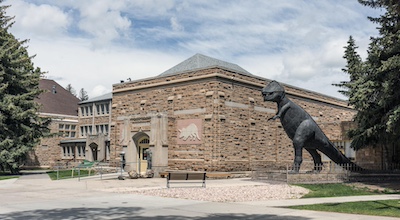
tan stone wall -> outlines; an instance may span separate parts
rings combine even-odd
[[[111,132],[111,145],[112,151],[121,151],[121,132],[119,128],[123,122],[120,117],[143,116],[158,112],[166,112],[169,118],[168,137],[168,163],[169,169],[185,170],[236,171],[251,170],[257,166],[284,167],[293,160],[293,149],[291,141],[282,128],[279,121],[266,121],[275,114],[277,104],[262,101],[261,88],[266,85],[264,79],[237,74],[216,68],[206,70],[172,76],[156,78],[135,82],[114,85],[112,116],[112,121],[116,123]],[[355,111],[345,107],[346,103],[337,99],[323,96],[319,94],[288,87],[289,98],[308,111],[314,118],[330,139],[339,139],[343,136],[340,125],[340,121],[350,121]],[[178,133],[175,122],[182,119],[203,119],[203,143],[198,145],[186,144],[177,144]],[[304,164],[310,163],[311,157],[304,150]],[[200,77],[216,73],[222,74],[211,78]],[[196,78],[196,81],[188,81],[187,78]],[[312,96],[315,100],[304,98]],[[138,123],[130,119],[129,123]],[[155,83],[159,86],[152,87]],[[143,129],[148,129],[144,125]]]
[[[70,139],[59,135],[58,136],[59,130],[59,125],[62,124],[76,125],[75,131],[76,136],[78,135],[77,128],[78,121],[76,117],[71,117],[67,116],[63,117],[61,116],[59,117],[54,117],[50,125],[49,125],[51,136],[49,137],[42,138],[41,142],[27,155],[27,161],[25,165],[28,167],[51,167],[55,166],[57,162],[63,161],[62,149],[60,146],[60,140],[66,140]],[[64,162],[68,161],[68,159],[64,159]]]

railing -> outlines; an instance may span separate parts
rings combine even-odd
[[[127,176],[126,171],[122,167],[120,162],[112,164],[115,166],[111,166],[110,163],[102,162],[93,162],[85,161],[75,166],[70,166],[64,163],[59,163],[53,166],[53,170],[56,174],[56,178],[53,178],[58,180],[62,179],[77,178],[79,182],[83,178],[98,178],[102,180],[104,178],[111,178]],[[137,162],[126,162],[124,166],[131,166],[130,170],[135,170],[139,166]],[[139,177],[141,176],[139,173]]]
[[[323,165],[318,165],[313,169],[308,166],[298,171],[294,170],[292,165],[287,165],[285,169],[276,169],[274,170],[266,168],[254,168],[252,178],[256,180],[260,180],[283,181],[289,183],[332,183],[354,181],[361,179],[372,178],[400,178],[400,164],[388,164],[386,167],[391,169],[382,170],[380,166],[364,168],[360,166],[356,166],[353,164],[337,164],[330,162]]]

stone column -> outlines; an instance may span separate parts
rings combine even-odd
[[[149,144],[152,151],[152,166],[155,176],[159,176],[159,172],[161,172],[168,168],[168,163],[168,119],[166,113],[157,113],[151,116],[150,144]]]

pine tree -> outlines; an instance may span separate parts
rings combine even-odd
[[[348,89],[345,93],[349,98],[349,103],[358,111],[354,119],[358,127],[349,132],[349,136],[353,139],[352,144],[353,148],[358,149],[370,146],[382,146],[387,149],[388,144],[397,143],[400,138],[400,89],[398,88],[400,84],[400,4],[398,0],[358,0],[362,4],[374,8],[379,8],[384,9],[384,14],[376,18],[368,17],[371,21],[378,24],[379,33],[378,37],[371,37],[371,41],[369,45],[367,58],[363,63],[356,55],[350,56],[351,48],[356,48],[349,42],[347,48],[345,57],[347,61],[347,65],[345,71],[350,74],[350,81],[339,85]],[[386,161],[391,161],[387,157]]]
[[[71,93],[72,95],[77,96],[75,89],[73,88],[71,84],[68,84],[65,89]]]
[[[339,90],[339,94],[340,93],[350,98],[353,98],[353,93],[355,92],[357,84],[361,79],[362,75],[362,69],[363,65],[362,60],[360,56],[356,51],[358,47],[356,46],[355,41],[351,35],[347,43],[349,44],[345,47],[345,54],[343,57],[347,62],[346,67],[341,70],[349,75],[350,81],[343,81],[338,84],[334,84],[332,85],[340,87],[344,90]],[[355,103],[351,103],[352,100],[350,100],[350,105]]]
[[[78,97],[81,101],[85,101],[89,99],[89,97],[86,91],[82,88],[81,89],[79,93],[79,97]]]
[[[23,165],[27,152],[39,143],[40,139],[47,131],[48,120],[39,117],[38,112],[39,107],[37,103],[34,99],[42,92],[39,88],[39,81],[42,74],[39,68],[35,69],[26,49],[23,45],[27,43],[27,40],[21,41],[18,40],[7,30],[11,27],[13,18],[6,15],[6,9],[10,6],[0,6],[0,169],[4,171],[7,170],[13,173],[18,173],[21,165]]]

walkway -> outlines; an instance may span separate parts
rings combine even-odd
[[[154,178],[150,179],[122,180],[111,179],[107,180],[92,179],[84,180],[67,180],[51,181],[46,174],[35,174],[33,175],[25,175],[17,179],[6,180],[0,181],[0,219],[87,219],[159,219],[163,220],[182,219],[196,220],[209,219],[298,219],[322,219],[326,220],[333,219],[349,220],[366,219],[396,219],[392,218],[346,214],[296,210],[277,207],[281,206],[333,202],[393,199],[400,199],[400,195],[359,196],[355,197],[326,198],[320,199],[307,199],[229,203],[221,203],[157,197],[131,194],[119,194],[95,190],[101,187],[124,187],[128,186],[138,188],[165,188],[165,179]],[[207,180],[207,187],[217,187],[241,184],[255,185],[260,183],[247,180],[231,179]]]

